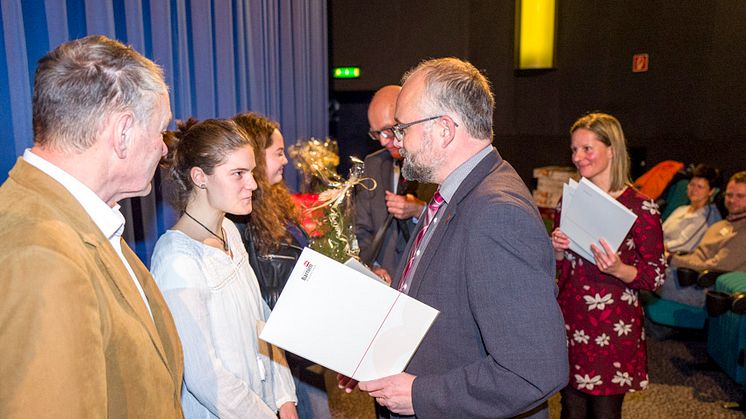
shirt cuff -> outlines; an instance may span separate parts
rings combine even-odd
[[[288,397],[283,397],[276,401],[276,404],[278,411],[285,403],[290,402],[297,406],[297,400],[296,398]]]

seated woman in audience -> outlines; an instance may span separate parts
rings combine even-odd
[[[700,163],[694,168],[692,177],[687,186],[687,195],[691,204],[678,207],[666,220],[663,224],[664,244],[668,253],[689,253],[697,246],[708,226],[722,218],[715,205],[709,203],[716,192],[720,176],[718,170]]]
[[[300,225],[300,212],[294,203],[283,180],[283,168],[288,162],[284,152],[284,140],[277,123],[257,113],[242,113],[234,116],[233,120],[246,131],[252,145],[256,159],[256,166],[254,176],[258,186],[254,194],[253,209],[247,218],[248,222],[243,232],[244,243],[249,254],[249,260],[257,275],[263,298],[272,309],[282,291],[303,248],[308,245],[308,237]],[[322,419],[331,418],[323,375],[313,371],[313,363],[288,352],[287,359],[295,381],[299,415],[305,419]]]
[[[182,401],[185,418],[236,417],[241,418],[293,418],[297,418],[295,387],[282,352],[258,339],[257,327],[268,318],[270,310],[261,298],[258,283],[251,267],[238,230],[225,214],[249,214],[252,209],[252,195],[257,186],[252,175],[255,165],[254,155],[245,132],[231,120],[207,120],[198,123],[191,119],[185,124],[180,124],[178,131],[164,135],[169,151],[163,162],[173,186],[172,204],[182,214],[175,225],[158,240],[152,259],[152,272],[172,313],[183,345],[185,366]]]

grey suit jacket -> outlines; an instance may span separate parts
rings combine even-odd
[[[409,295],[439,310],[440,314],[410,361],[406,371],[416,376],[412,391],[414,409],[418,418],[473,418],[548,417],[547,410],[542,405],[548,397],[566,385],[568,378],[568,362],[563,318],[556,300],[555,265],[549,238],[527,189],[512,167],[494,149],[466,177],[445,209],[413,275]],[[393,286],[397,286],[404,263],[400,263]]]
[[[391,187],[393,168],[393,158],[386,148],[366,156],[364,176],[374,179],[378,185],[372,192],[358,186],[355,197],[356,235],[361,251],[368,248],[378,230],[384,223],[388,213],[385,201],[385,191],[392,191]],[[386,231],[381,249],[375,261],[393,275],[401,258],[407,242],[399,230],[395,219],[389,226]],[[415,194],[419,200],[429,202],[437,186],[431,184],[419,184]],[[414,230],[415,224],[410,218],[402,223],[410,233]]]

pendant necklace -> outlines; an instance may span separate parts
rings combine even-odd
[[[184,214],[194,221],[200,226],[203,228],[213,236],[217,238],[223,245],[223,248],[225,252],[229,252],[229,247],[225,239],[222,237],[218,235],[192,216],[186,211],[184,211]],[[225,231],[224,231],[221,226],[221,231],[225,236]]]

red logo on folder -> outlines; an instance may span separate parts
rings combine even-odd
[[[303,273],[301,277],[301,280],[306,281],[308,280],[314,268],[314,265],[308,260],[303,261],[303,265],[305,268]]]

